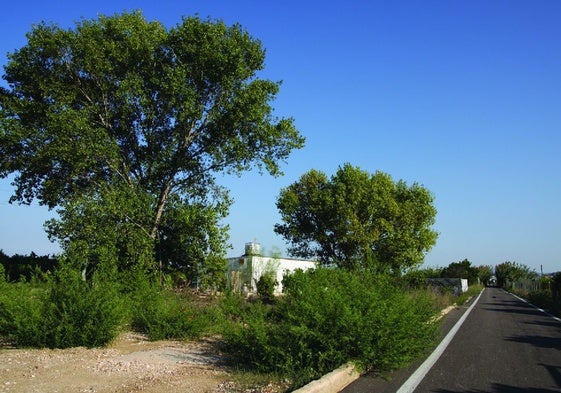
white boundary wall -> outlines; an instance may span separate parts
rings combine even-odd
[[[312,261],[283,258],[275,258],[256,255],[246,255],[240,257],[228,258],[227,272],[228,274],[228,284],[231,288],[233,284],[233,277],[235,272],[239,272],[240,282],[243,291],[252,293],[256,291],[256,283],[263,274],[269,271],[273,271],[277,282],[275,289],[276,294],[282,293],[282,282],[283,276],[287,273],[291,273],[299,269],[304,271],[315,268],[318,262]]]

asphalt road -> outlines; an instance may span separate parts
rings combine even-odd
[[[411,392],[460,393],[540,393],[561,392],[561,323],[501,289],[495,288],[486,288],[472,309],[468,309],[475,301],[451,313],[443,323],[443,334],[447,334],[461,317],[466,317],[464,322],[439,358]],[[391,374],[363,376],[343,390],[344,393],[362,393],[370,392],[383,393],[404,392],[404,385],[413,373],[422,364],[422,359],[408,368]]]

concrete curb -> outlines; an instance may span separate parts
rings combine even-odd
[[[335,393],[339,392],[352,382],[359,378],[361,374],[356,370],[353,364],[349,363],[329,373],[317,380],[315,380],[304,386],[298,389],[293,391],[293,393]]]
[[[335,370],[317,379],[298,389],[293,391],[293,393],[338,393],[361,376],[352,363],[348,363]],[[442,310],[439,316],[437,316],[436,320],[440,319],[458,306],[454,304]],[[470,300],[469,298],[466,302]]]

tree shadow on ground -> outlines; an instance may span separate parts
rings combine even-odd
[[[502,384],[494,383],[490,390],[481,390],[477,389],[473,390],[459,390],[439,389],[431,392],[438,393],[559,393],[559,389],[554,389],[523,387],[518,387]]]
[[[540,348],[550,348],[554,349],[561,350],[561,338],[557,337],[552,337],[532,335],[522,335],[518,336],[513,336],[505,338],[506,341],[529,344],[533,345]]]

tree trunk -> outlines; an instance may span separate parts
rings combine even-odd
[[[159,197],[158,203],[155,214],[152,228],[150,232],[150,236],[152,239],[156,239],[158,227],[160,222],[170,189],[171,189],[171,181],[169,181],[162,190]]]

